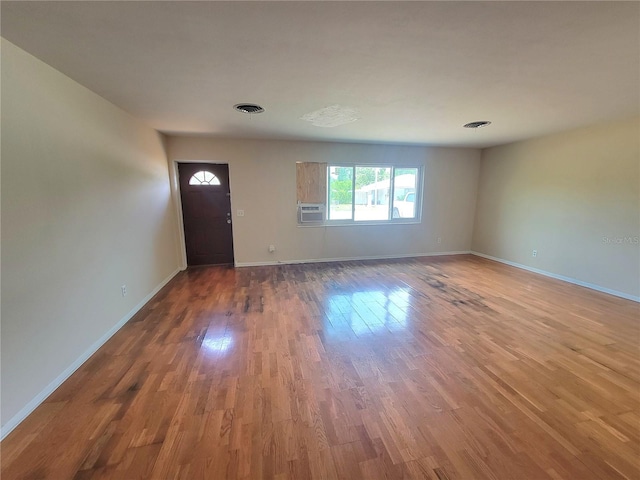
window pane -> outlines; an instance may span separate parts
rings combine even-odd
[[[387,167],[356,167],[355,204],[355,221],[389,220],[389,208],[390,182],[391,168]]]
[[[416,197],[418,173],[418,168],[397,168],[394,172],[394,197],[392,214],[394,218],[416,218],[417,213],[416,208]]]
[[[352,219],[352,213],[353,185],[352,181],[353,177],[353,167],[345,167],[329,166],[329,213],[328,218],[331,220],[341,220]]]
[[[206,171],[197,172],[190,178],[189,183],[191,185],[221,185],[220,181],[215,175],[210,172]]]

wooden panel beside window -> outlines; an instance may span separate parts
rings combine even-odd
[[[298,162],[296,166],[297,194],[297,202],[311,204],[326,204],[327,180],[327,163],[307,162]]]

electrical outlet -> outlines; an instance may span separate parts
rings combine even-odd
[[[442,241],[441,237],[437,237],[437,244],[441,244],[442,242]]]
[[[537,252],[538,254],[537,250],[533,250],[532,253],[532,257],[537,257]]]
[[[237,216],[240,217],[244,217],[245,213],[243,209],[238,209],[237,212]]]
[[[122,285],[121,287],[121,291],[122,297],[125,297],[127,294],[127,287],[126,285]]]
[[[275,252],[276,249],[274,245],[269,245],[268,250],[271,253]]]

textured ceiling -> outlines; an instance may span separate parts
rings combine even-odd
[[[351,2],[5,2],[1,3],[1,35],[161,132],[236,137],[380,142],[484,147],[636,115],[640,112],[640,2]],[[358,118],[331,128],[317,126],[301,117],[334,105]],[[238,113],[231,107],[240,102],[258,102],[267,111],[253,116]],[[477,130],[463,129],[462,124],[478,120],[492,120],[492,126]]]

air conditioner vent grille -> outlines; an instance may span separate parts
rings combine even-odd
[[[234,108],[238,111],[242,113],[251,114],[255,114],[264,112],[264,110],[261,106],[254,104],[244,103],[240,103],[242,104],[238,104],[234,105]]]

